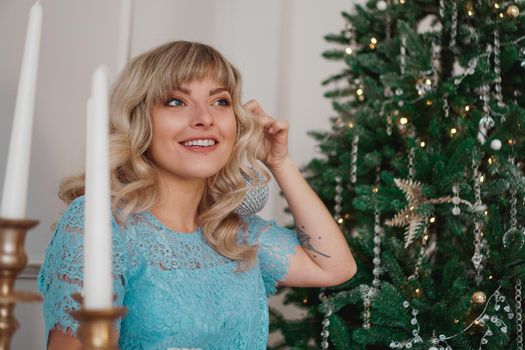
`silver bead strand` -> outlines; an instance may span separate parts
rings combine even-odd
[[[491,117],[489,103],[490,99],[489,94],[490,89],[488,85],[484,85],[480,87],[480,97],[483,101],[483,116],[479,122],[479,129],[477,137],[479,142],[484,145],[488,137],[488,133],[495,125],[495,120]]]
[[[442,23],[444,23],[445,11],[445,0],[440,0],[439,3],[439,13]]]
[[[408,165],[409,167],[409,176],[408,176],[410,180],[413,180],[415,175],[414,162],[415,153],[416,149],[415,147],[411,147],[409,151],[408,159],[409,163]]]
[[[449,96],[445,95],[444,95],[442,99],[443,103],[443,105],[444,117],[447,118],[449,117],[449,114],[450,112],[447,97]]]
[[[516,316],[516,340],[517,350],[523,350],[523,340],[522,309],[522,284],[521,279],[517,279],[515,289]]]
[[[331,305],[328,303],[326,294],[324,293],[324,289],[321,289],[321,291],[319,294],[319,298],[323,306],[324,316],[322,323],[322,330],[320,334],[322,339],[321,344],[321,349],[329,349],[329,334],[328,327],[330,324],[329,318],[333,313]]]
[[[457,7],[456,0],[452,0],[452,16],[451,31],[451,35],[450,42],[449,46],[452,47],[456,46],[457,26]]]
[[[426,249],[429,237],[428,228],[428,226],[425,226],[422,239],[419,253],[417,262],[415,268],[414,273],[408,277],[408,280],[413,281],[411,280],[416,280],[419,276],[419,275],[425,254]]]
[[[401,75],[404,75],[405,74],[406,66],[406,50],[407,38],[405,34],[402,34],[401,37],[400,56],[400,71]]]
[[[342,218],[341,214],[342,210],[342,193],[343,191],[342,180],[341,176],[336,176],[335,179],[336,184],[335,189],[335,194],[336,192],[334,199],[335,204],[334,205],[334,217],[336,221],[340,224],[342,223]]]
[[[478,285],[481,283],[482,279],[481,273],[483,268],[482,261],[483,263],[483,256],[481,250],[482,223],[477,219],[475,219],[474,226],[474,254],[471,260],[474,266],[476,273],[475,281]],[[475,206],[479,208],[482,206],[481,198],[480,175],[477,165],[475,160],[473,158],[472,166],[474,182],[475,202]]]
[[[460,189],[458,184],[454,184],[452,188],[453,193],[454,195],[452,199],[452,202],[454,206],[452,210],[452,214],[455,216],[456,216],[460,215],[461,211],[459,204],[461,203],[461,199],[459,196]]]
[[[359,134],[356,132],[353,137],[352,143],[351,158],[351,170],[350,179],[352,184],[356,184],[357,174],[357,164],[358,150],[359,138]]]
[[[512,246],[516,244],[521,248],[525,241],[525,233],[522,227],[518,226],[517,217],[517,192],[515,188],[511,187],[510,192],[510,202],[511,206],[510,211],[510,227],[503,236],[503,244],[506,249],[510,245]]]
[[[381,249],[382,230],[381,223],[380,214],[376,206],[374,217],[374,240],[373,238],[374,243],[373,254],[374,252],[373,265],[374,263],[373,273],[374,279],[373,277],[372,286],[377,289],[380,285],[381,265],[381,257],[380,259]]]
[[[494,29],[494,50],[493,48],[494,56],[494,71],[496,75],[495,81],[495,98],[499,107],[504,107],[501,82],[502,83],[501,73],[500,48],[500,42],[499,31],[496,29]],[[502,117],[502,121],[504,121],[504,117]]]

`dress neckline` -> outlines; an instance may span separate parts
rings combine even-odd
[[[143,212],[143,214],[146,218],[148,220],[163,230],[170,234],[176,235],[182,237],[199,237],[202,232],[201,228],[197,227],[194,231],[190,232],[182,232],[173,230],[164,224],[153,214],[148,210],[147,210]]]

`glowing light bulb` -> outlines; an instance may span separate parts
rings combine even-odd
[[[451,135],[455,135],[457,133],[457,129],[456,128],[452,128],[450,131]]]
[[[465,105],[465,109],[464,107],[465,111],[468,111],[466,112],[470,111],[470,107],[468,104],[466,107]]]
[[[372,37],[370,41],[372,44],[377,44],[378,41],[377,40],[375,37]]]
[[[401,119],[400,117],[400,124],[404,125],[408,123],[408,119],[406,117],[402,117]]]
[[[351,55],[353,52],[352,48],[348,47],[345,49],[345,52],[347,55]]]
[[[432,217],[429,219],[430,223],[434,223],[436,220],[436,218],[434,217]]]
[[[420,145],[423,149],[426,145],[427,144],[423,141],[421,141]]]
[[[356,90],[356,94],[359,95],[363,95],[364,92],[363,89],[359,88]]]

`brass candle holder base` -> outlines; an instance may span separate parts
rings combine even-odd
[[[14,287],[17,277],[27,264],[28,259],[25,253],[24,244],[27,231],[37,225],[38,221],[34,220],[20,219],[10,219],[0,218],[0,350],[9,350],[12,337],[20,325],[14,316],[14,308],[17,302],[37,302],[43,300],[40,295],[32,292],[14,291]]]
[[[124,316],[127,312],[126,307],[110,308],[103,310],[87,310],[82,307],[80,310],[72,311],[69,313],[80,323],[77,333],[78,338],[82,344],[82,350],[118,350],[118,343],[119,335],[115,327],[115,321]],[[82,297],[77,293],[73,295],[73,299],[82,304]]]

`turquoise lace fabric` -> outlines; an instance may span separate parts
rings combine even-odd
[[[120,334],[118,347],[122,350],[142,349],[147,350],[161,350],[183,348],[208,350],[257,349],[266,349],[269,323],[267,296],[275,293],[278,281],[285,279],[290,256],[299,244],[294,232],[255,216],[245,218],[248,229],[239,237],[259,246],[256,266],[244,272],[236,273],[237,263],[218,254],[206,242],[200,230],[190,233],[177,233],[166,227],[148,212],[130,214],[126,226],[120,226],[113,220],[113,266],[115,306],[125,306],[129,313],[117,324]],[[84,198],[80,197],[71,203],[59,222],[46,252],[45,260],[39,274],[38,286],[44,297],[43,309],[47,336],[52,329],[76,335],[78,324],[68,313],[80,307],[70,296],[82,290],[83,272],[83,236]]]

